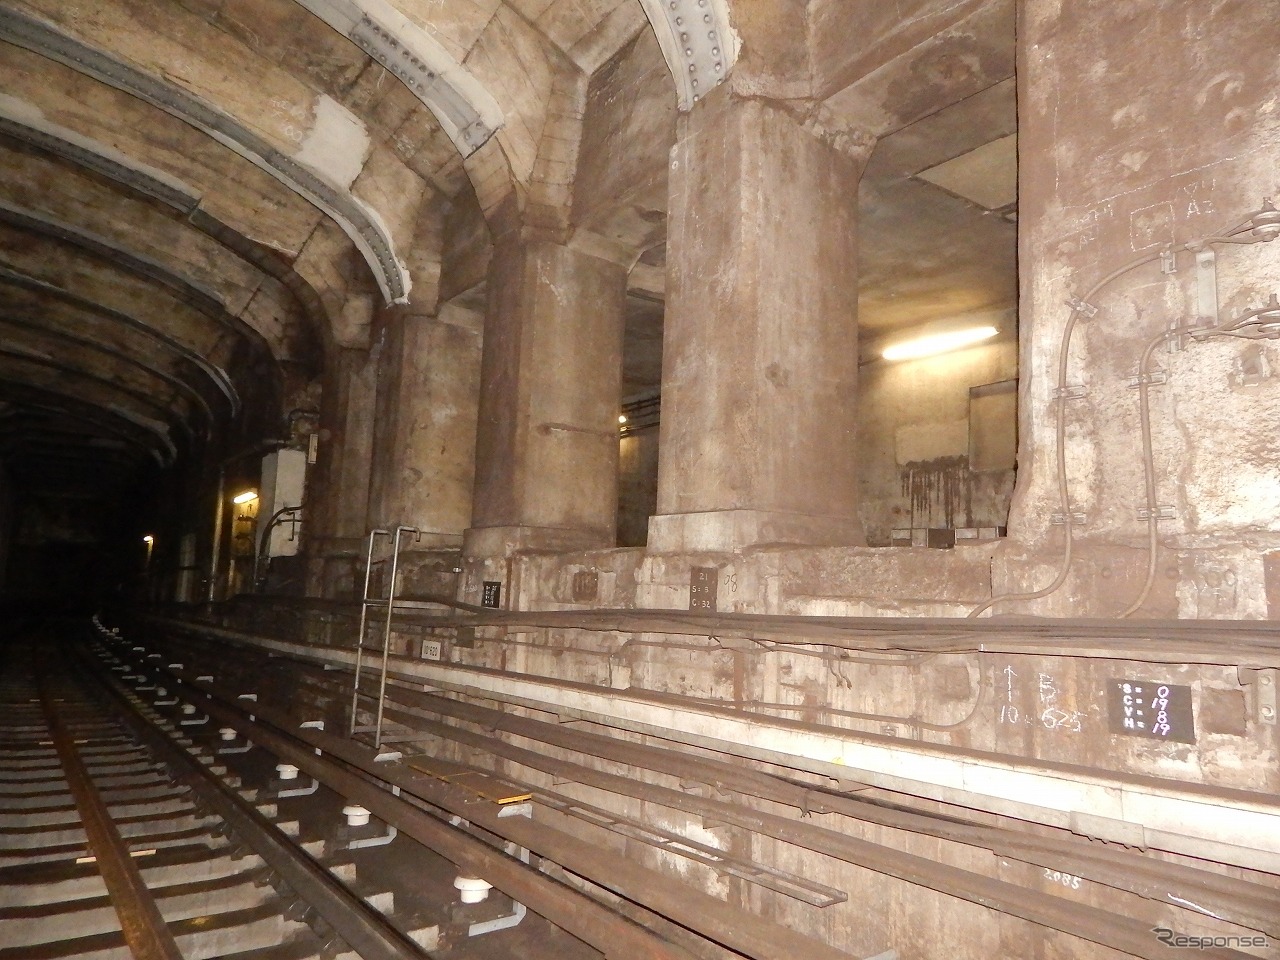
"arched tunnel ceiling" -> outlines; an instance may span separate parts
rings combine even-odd
[[[791,96],[819,134],[881,139],[863,187],[863,325],[886,330],[944,302],[972,306],[1011,296],[1012,236],[983,211],[915,177],[924,168],[1008,132],[1012,124],[1012,2],[913,0],[920,37],[878,37],[873,16],[861,45],[843,16],[864,0],[815,0],[790,21],[720,0],[244,0],[0,0],[0,375],[3,379],[0,457],[51,464],[50,475],[67,476],[66,460],[159,461],[277,434],[292,393],[318,373],[328,349],[366,346],[376,304],[463,296],[480,303],[492,231],[513,221],[632,267],[628,387],[655,384],[658,378],[664,279],[667,155],[680,113],[730,76],[741,53],[741,93]],[[804,84],[760,66],[769,58],[804,65]],[[1007,244],[1007,263],[975,254]],[[987,238],[963,251],[952,240],[967,235]],[[784,47],[797,41],[807,52],[788,61]],[[894,57],[850,52],[885,47]]]

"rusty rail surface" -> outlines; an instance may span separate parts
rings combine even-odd
[[[182,960],[182,954],[126,845],[109,811],[77,751],[74,738],[54,706],[48,677],[41,677],[40,696],[43,712],[69,788],[77,806],[88,843],[119,919],[124,937],[136,960]]]

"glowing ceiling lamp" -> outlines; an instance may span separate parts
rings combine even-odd
[[[927,357],[973,345],[994,337],[999,330],[990,324],[953,331],[926,335],[890,346],[883,351],[884,359],[892,361]]]
[[[250,502],[258,498],[258,493],[254,490],[247,490],[233,497],[233,503],[238,504],[242,504]]]

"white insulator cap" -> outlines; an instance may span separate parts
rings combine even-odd
[[[453,886],[460,891],[460,898],[463,904],[473,904],[483,902],[487,897],[493,885],[482,879],[473,877],[459,876],[454,881]]]
[[[183,703],[181,709],[183,714],[187,715],[191,715],[195,713],[196,709],[195,705],[188,703]]]
[[[155,692],[157,697],[163,697],[167,695],[167,690],[163,687],[157,687]]]
[[[344,807],[342,811],[347,819],[347,825],[351,827],[366,826],[370,821],[371,812],[359,805],[349,805]]]
[[[223,727],[218,730],[222,741],[227,742],[232,741],[237,737],[237,732],[234,728],[228,727]]]
[[[297,779],[300,770],[294,765],[286,763],[281,763],[276,765],[276,769],[277,775],[280,780],[292,780]]]

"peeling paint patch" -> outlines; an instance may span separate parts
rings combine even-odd
[[[360,173],[371,151],[372,144],[366,127],[361,120],[330,96],[323,94],[316,99],[314,110],[314,123],[304,136],[295,158],[329,181],[333,186],[348,189]]]

